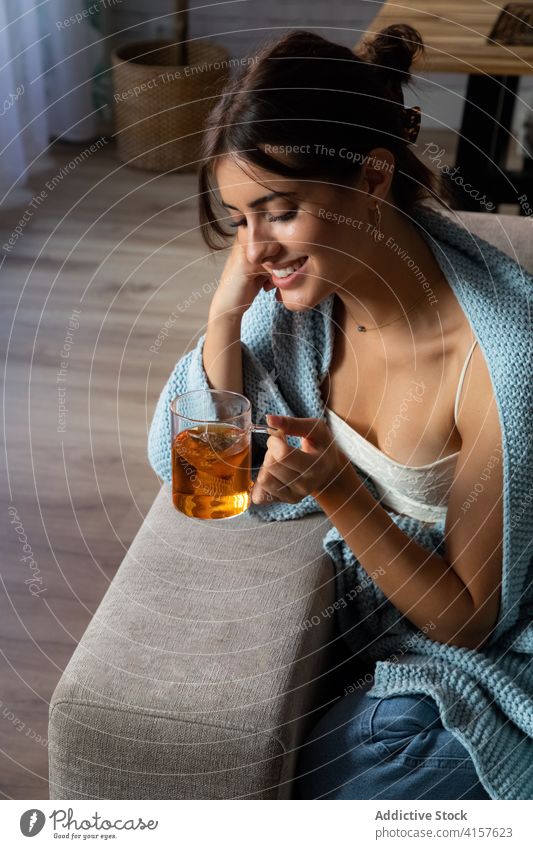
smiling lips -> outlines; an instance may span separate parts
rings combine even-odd
[[[288,286],[302,273],[301,270],[305,264],[308,258],[307,256],[300,258],[291,264],[276,269],[272,268],[270,270],[272,281],[275,285],[281,288]]]

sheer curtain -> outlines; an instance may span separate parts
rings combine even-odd
[[[68,141],[81,142],[95,139],[110,122],[108,55],[105,38],[107,31],[107,12],[111,0],[0,0],[0,185],[4,188],[25,183],[28,167],[45,152],[50,141],[57,138]]]

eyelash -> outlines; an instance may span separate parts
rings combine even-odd
[[[279,221],[284,221],[288,220],[292,218],[297,214],[297,210],[293,210],[278,216],[272,216],[267,219],[269,223],[273,223]],[[234,222],[229,224],[230,227],[235,229],[243,225],[246,222],[242,221],[240,222]]]

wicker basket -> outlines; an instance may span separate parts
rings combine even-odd
[[[131,166],[152,171],[197,170],[202,133],[206,117],[229,77],[230,55],[225,49],[203,39],[189,43],[189,65],[177,65],[178,47],[175,42],[158,40],[132,43],[112,51],[115,122],[118,158]]]

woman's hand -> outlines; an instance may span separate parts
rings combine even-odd
[[[337,446],[331,431],[324,419],[269,415],[266,416],[268,425],[277,427],[283,432],[279,435],[271,435],[267,441],[267,451],[252,491],[252,502],[258,504],[268,503],[274,501],[297,503],[309,494],[315,497],[333,484],[343,470],[350,462]],[[301,437],[301,449],[293,448],[284,440],[284,435],[293,435]]]
[[[219,284],[214,294],[210,310],[211,314],[240,319],[253,302],[259,292],[263,287],[267,291],[274,287],[270,274],[261,266],[250,263],[247,258],[244,246],[235,241],[225,264]]]

